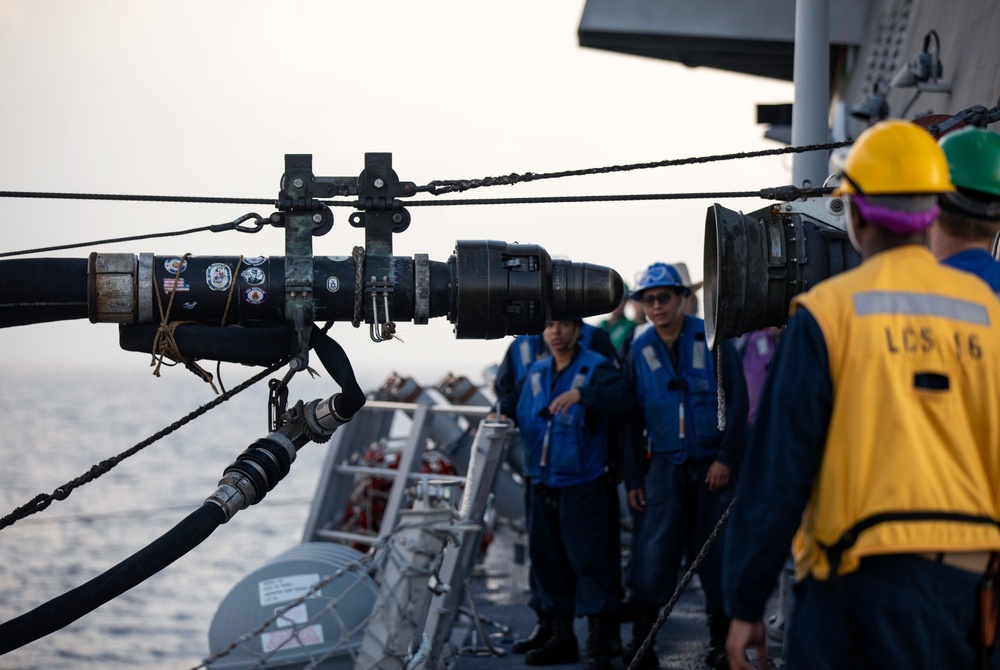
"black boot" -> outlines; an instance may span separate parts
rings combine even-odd
[[[550,614],[540,612],[538,615],[538,620],[532,632],[525,638],[514,641],[512,651],[515,654],[525,654],[530,651],[539,648],[552,637],[552,618]]]
[[[644,642],[651,632],[657,616],[657,608],[653,606],[636,604],[633,610],[634,616],[632,626],[632,639],[625,647],[622,655],[626,665],[630,665]],[[637,666],[640,670],[652,670],[659,667],[659,663],[655,650],[655,644],[651,644],[640,659]]]
[[[729,667],[725,646],[731,620],[722,613],[708,614],[709,634],[710,632],[709,649],[704,660],[707,666],[718,669],[724,670]]]
[[[579,660],[579,650],[578,641],[573,630],[573,616],[566,616],[554,615],[551,620],[552,626],[552,633],[550,637],[541,647],[527,652],[524,664],[532,666],[542,666],[574,663]]]
[[[612,637],[614,633],[613,629],[617,621],[613,619],[611,615],[590,615],[588,619],[588,635],[586,643],[587,665],[587,670],[611,670],[611,659],[614,654],[612,648]],[[619,641],[619,653],[620,651],[620,639]]]

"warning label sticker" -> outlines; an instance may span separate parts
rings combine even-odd
[[[310,586],[319,581],[319,573],[291,575],[262,581],[258,583],[260,606],[264,607],[282,602],[286,602],[305,595],[308,591]]]
[[[317,624],[297,629],[284,629],[273,632],[267,632],[260,634],[263,652],[268,653],[280,648],[293,648],[297,646],[306,646],[324,643],[323,628]]]
[[[308,615],[306,604],[305,602],[290,608],[279,616],[278,613],[282,608],[275,608],[275,615],[277,615],[276,624],[279,628],[291,626],[305,623],[308,619]]]

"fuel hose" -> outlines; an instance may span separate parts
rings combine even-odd
[[[0,625],[0,655],[10,652],[65,627],[154,575],[196,547],[227,519],[223,511],[218,505],[204,504],[166,533],[144,548],[92,580],[59,596],[32,610]]]

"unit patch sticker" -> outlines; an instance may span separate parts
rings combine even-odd
[[[328,292],[335,292],[339,290],[340,286],[339,278],[335,276],[330,276],[327,280],[326,285]]]
[[[223,291],[229,288],[232,282],[232,272],[228,265],[221,263],[212,263],[206,270],[206,282],[211,290],[219,291]]]
[[[171,278],[163,278],[163,288],[165,293],[189,291],[190,287],[184,278],[179,278],[175,279]]]
[[[164,269],[171,274],[175,275],[183,272],[187,267],[187,261],[179,258],[175,258],[164,261]]]
[[[241,276],[246,283],[252,285],[258,285],[263,283],[266,277],[264,271],[258,267],[249,267],[242,272]]]
[[[255,256],[253,257],[244,257],[242,262],[246,265],[253,266],[258,266],[263,264],[267,259],[263,256]]]
[[[244,298],[247,303],[256,305],[264,303],[267,299],[267,294],[265,290],[259,287],[250,287],[244,293]]]

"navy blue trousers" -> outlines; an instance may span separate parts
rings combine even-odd
[[[630,576],[636,602],[661,607],[667,603],[676,588],[682,556],[686,555],[691,563],[735,495],[735,483],[732,479],[724,490],[709,493],[705,478],[712,461],[688,461],[681,465],[674,465],[662,457],[654,456],[643,481],[646,504],[644,512],[634,515],[633,546]],[[707,614],[722,613],[721,572],[724,533],[719,533],[698,572],[706,600]]]
[[[538,602],[542,611],[561,616],[584,616],[617,612],[622,600],[618,503],[615,487],[603,476],[590,482],[564,488],[550,488],[540,484],[533,484],[530,498],[531,510],[529,516],[529,552],[536,582]]]
[[[788,670],[859,669],[905,668],[915,670],[968,669],[977,668],[976,624],[977,620],[977,592],[981,576],[913,555],[889,555],[863,559],[858,570],[831,582],[808,578],[794,586],[794,605],[786,627],[784,657]],[[999,655],[995,650],[990,659],[989,668],[1000,668]]]

